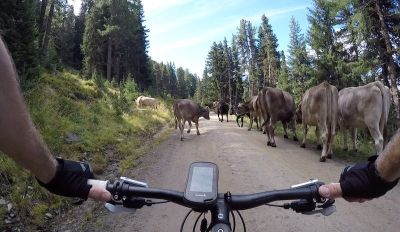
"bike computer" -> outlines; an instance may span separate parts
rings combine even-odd
[[[200,209],[209,205],[213,205],[216,202],[218,194],[218,168],[216,164],[209,162],[193,162],[190,166],[186,182],[185,192],[184,193],[184,200],[186,204],[192,207]]]

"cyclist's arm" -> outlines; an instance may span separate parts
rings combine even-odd
[[[0,36],[0,151],[4,153],[10,157],[20,165],[28,170],[39,179],[42,183],[47,184],[51,182],[55,179],[58,164],[57,160],[53,158],[48,148],[41,138],[34,126],[26,108],[17,80],[17,74],[12,60]],[[111,197],[110,193],[103,189],[94,187],[90,189],[88,196],[96,200],[108,201]],[[74,186],[64,186],[67,188]],[[60,195],[65,195],[62,191]]]
[[[57,162],[51,155],[45,144],[44,144],[33,125],[25,105],[16,80],[17,76],[14,65],[4,43],[0,39],[0,75],[1,79],[0,90],[0,150],[8,155],[20,165],[29,170],[40,180],[46,184],[55,176]]]
[[[387,182],[393,182],[400,178],[400,129],[398,129],[388,144],[382,152],[375,161],[376,173],[382,179]],[[334,183],[322,186],[321,186],[319,190],[320,194],[328,198],[335,198],[342,197],[343,194],[341,184],[339,183]],[[350,201],[355,201],[362,202],[368,199],[365,198],[346,198]],[[372,193],[376,188],[383,187],[381,186],[375,186],[371,185],[371,191]],[[382,188],[391,189],[387,186]],[[359,187],[365,187],[364,185]],[[374,187],[375,189],[372,189]]]
[[[397,130],[397,131],[378,158],[377,157],[376,164],[377,170],[380,176],[384,179],[388,181],[393,181],[399,178],[400,178],[400,129]]]

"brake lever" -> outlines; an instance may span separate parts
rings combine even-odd
[[[108,202],[105,204],[105,208],[109,211],[113,213],[117,213],[126,212],[133,213],[137,210],[135,209],[122,207],[124,206],[120,203],[114,202]]]
[[[336,210],[336,206],[334,205],[335,201],[336,200],[330,199],[328,200],[326,200],[322,205],[316,206],[321,209],[319,209],[311,211],[303,212],[301,213],[307,215],[312,215],[320,213],[325,216],[329,216],[335,212]]]
[[[336,210],[336,206],[334,205],[332,205],[326,208],[323,208],[316,210],[304,212],[301,213],[307,215],[312,215],[320,213],[325,216],[329,216],[335,212]]]

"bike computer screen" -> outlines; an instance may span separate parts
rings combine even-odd
[[[184,199],[186,203],[190,206],[196,207],[200,207],[215,203],[217,199],[218,191],[218,168],[216,164],[208,162],[195,162],[190,165],[189,172],[187,178],[185,191],[184,195]]]

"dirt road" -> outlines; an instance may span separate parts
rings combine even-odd
[[[196,135],[195,130],[190,134],[186,134],[183,142],[179,141],[178,129],[164,142],[143,159],[141,167],[137,171],[137,178],[148,182],[150,186],[179,190],[183,190],[187,171],[190,163],[196,161],[210,161],[216,163],[219,167],[220,174],[219,185],[219,192],[231,191],[233,193],[249,193],[289,187],[290,185],[306,181],[311,178],[317,178],[326,182],[332,182],[337,180],[340,172],[346,164],[334,159],[323,163],[319,162],[319,151],[311,149],[302,149],[297,142],[277,138],[277,148],[266,147],[266,136],[255,130],[249,132],[244,128],[238,128],[235,122],[218,122],[214,114],[210,121],[200,120],[200,136]],[[248,210],[242,212],[246,222],[248,231],[386,231],[399,231],[400,225],[400,188],[398,186],[384,197],[363,204],[355,203],[350,204],[341,199],[336,202],[337,212],[327,218],[320,215],[305,216],[291,211],[266,206]],[[172,204],[164,204],[145,208],[138,211],[134,214],[123,214],[111,215],[107,213],[100,215],[97,221],[106,226],[100,230],[125,231],[144,231],[149,232],[170,231],[179,231],[181,221],[187,212],[185,208]],[[193,225],[194,217],[191,217],[187,225]],[[192,231],[191,226],[187,226],[184,231]],[[238,225],[238,231],[242,231],[241,225]]]

